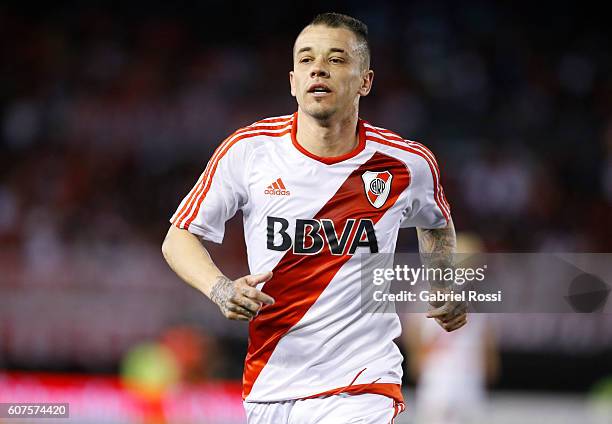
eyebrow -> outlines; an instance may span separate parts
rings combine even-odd
[[[303,52],[312,51],[312,48],[310,47],[304,47],[300,49],[299,49],[296,54],[299,54]],[[345,53],[345,51],[344,49],[332,47],[331,49],[330,47],[330,51],[333,52]]]

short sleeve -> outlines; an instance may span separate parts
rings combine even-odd
[[[416,160],[409,166],[411,171],[411,181],[408,194],[408,206],[404,209],[401,224],[402,228],[414,227],[430,229],[437,228],[442,228],[446,226],[450,218],[450,207],[445,197],[443,188],[440,181],[440,173],[436,159],[430,151],[423,147],[417,150],[415,157]]]
[[[208,163],[204,171],[192,189],[182,201],[170,221],[176,227],[187,230],[208,240],[218,243],[223,241],[226,221],[233,217],[237,211],[243,207],[247,200],[247,191],[244,179],[244,173],[246,161],[246,154],[243,143],[230,144],[229,139],[219,146]]]

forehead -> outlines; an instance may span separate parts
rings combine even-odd
[[[353,52],[357,49],[358,43],[356,36],[353,32],[345,28],[333,28],[322,25],[309,25],[299,35],[296,40],[294,47],[294,53],[297,53],[300,49],[309,47],[315,50],[327,50],[333,48],[339,48],[349,52]]]

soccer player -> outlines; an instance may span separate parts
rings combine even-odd
[[[181,278],[211,299],[228,319],[249,321],[249,341],[243,376],[243,396],[248,424],[347,423],[389,423],[403,409],[401,355],[393,340],[402,333],[397,314],[363,314],[360,297],[360,253],[394,252],[400,227],[416,227],[421,251],[434,255],[436,265],[450,263],[456,242],[448,204],[444,196],[436,160],[427,148],[358,118],[359,99],[370,92],[373,81],[366,25],[346,15],[328,13],[317,16],[297,37],[293,49],[294,68],[289,74],[291,92],[299,106],[293,115],[264,119],[235,132],[219,145],[200,178],[176,210],[162,249],[168,263]],[[250,274],[232,282],[216,266],[198,238],[222,243],[225,223],[238,209],[242,210]],[[449,332],[466,323],[465,310],[447,302],[427,313]]]

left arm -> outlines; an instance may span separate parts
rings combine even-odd
[[[426,266],[432,266],[448,267],[452,266],[453,258],[456,248],[456,237],[454,225],[451,218],[445,228],[435,229],[429,229],[417,228],[417,233],[420,253],[425,255]]]
[[[453,258],[456,247],[456,238],[454,226],[451,219],[445,228],[431,229],[417,228],[417,232],[419,244],[419,249],[425,266],[429,268],[440,268],[445,269],[453,266]],[[464,302],[448,301],[448,302],[433,305],[435,308],[429,311],[427,315],[430,318],[434,318],[442,328],[449,332],[457,329],[466,324],[467,320],[466,306]],[[431,281],[431,290],[436,291],[447,292],[451,289],[448,284],[443,281]]]

